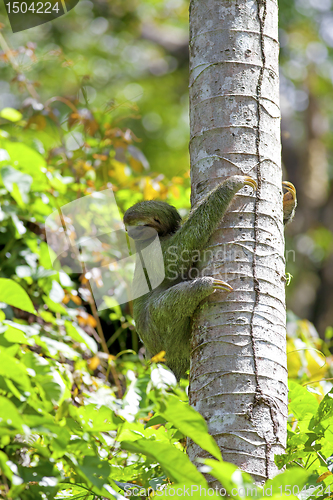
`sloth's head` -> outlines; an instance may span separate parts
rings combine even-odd
[[[160,237],[166,236],[175,232],[179,229],[181,220],[181,218],[176,208],[162,201],[149,200],[147,201],[139,202],[127,210],[124,215],[124,223],[127,228],[129,236],[136,240],[148,239],[154,236],[157,232]]]

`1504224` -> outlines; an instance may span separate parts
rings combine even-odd
[[[40,14],[46,14],[59,13],[60,9],[58,2],[55,2],[52,6],[51,2],[23,2],[15,1],[6,3],[6,6],[8,14],[23,14],[27,13]]]

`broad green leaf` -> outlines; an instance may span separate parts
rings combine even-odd
[[[16,202],[18,206],[22,209],[24,209],[28,200],[26,196],[27,195],[24,195],[24,199],[17,184],[15,182],[11,191],[11,194],[13,198]]]
[[[27,344],[32,340],[28,339],[24,333],[20,330],[12,327],[13,326],[8,326],[6,331],[3,334],[7,341],[12,343]]]
[[[149,419],[149,420],[145,425],[145,429],[153,426],[163,424],[163,425],[167,422],[166,418],[164,418],[160,415],[154,415],[153,417]]]
[[[49,186],[46,175],[42,171],[42,169],[46,169],[46,163],[43,157],[38,152],[24,144],[19,142],[13,142],[9,140],[1,140],[1,147],[7,150],[13,165],[21,171],[30,175],[33,179],[33,186],[34,190],[40,192],[46,190]]]
[[[41,329],[40,325],[36,323],[32,323],[31,325],[27,325],[19,323],[10,320],[6,320],[3,322],[7,325],[8,325],[17,330],[19,330],[23,332],[29,337],[36,335],[39,335]]]
[[[62,427],[56,422],[54,423],[48,423],[39,429],[38,430],[39,433],[44,436],[50,436],[52,439],[52,447],[54,452],[56,452],[58,457],[63,456],[66,452],[66,448],[71,438],[71,434],[66,427]]]
[[[222,462],[211,459],[204,459],[203,461],[206,465],[210,467],[209,474],[215,477],[222,485],[226,489],[227,493],[232,495],[232,498],[236,500],[240,500],[241,496],[237,493],[240,487],[244,487],[245,485],[252,486],[254,481],[249,474],[243,473],[239,470],[237,466],[231,463],[226,462]]]
[[[55,313],[66,314],[67,314],[66,308],[62,305],[59,303],[57,303],[55,302],[45,295],[42,296],[43,300],[50,310],[51,311]]]
[[[39,198],[37,198],[38,195],[36,186],[33,183],[34,194],[35,196],[34,201],[30,200],[29,205],[30,213],[34,214],[34,216],[38,222],[44,223],[46,217],[51,214],[53,210],[52,203],[48,204],[49,203],[48,199],[45,194],[46,188]]]
[[[10,354],[10,350],[0,346],[0,373],[5,379],[7,378],[11,379],[17,383],[26,390],[30,390],[30,384],[28,376],[28,372],[24,364],[11,355]]]
[[[4,382],[6,385],[8,389],[8,394],[12,393],[18,400],[19,401],[26,401],[27,398],[20,393],[20,392],[9,378],[6,378],[2,377],[4,378]]]
[[[57,496],[57,500],[96,500],[96,497],[94,493],[89,493],[85,484],[81,487],[80,483],[76,482],[75,485],[73,482],[70,486],[67,482],[62,483],[58,483],[60,490]]]
[[[54,259],[56,258],[56,254],[54,252],[45,242],[41,242],[40,245],[40,252],[39,261],[40,265],[44,267],[46,269],[52,269],[52,264],[50,256],[50,251],[52,254]]]
[[[14,122],[20,121],[22,118],[22,114],[17,110],[13,108],[8,107],[4,107],[0,112],[0,117],[9,121]]]
[[[207,483],[202,475],[191,462],[187,455],[182,452],[169,443],[160,442],[153,440],[143,439],[139,439],[134,442],[122,441],[120,446],[124,449],[133,453],[141,453],[157,461],[171,479],[173,481],[181,483],[185,482],[189,482],[200,485],[206,485]]]
[[[222,456],[217,444],[212,436],[208,432],[208,427],[203,417],[193,408],[187,404],[179,400],[176,396],[170,395],[167,401],[166,407],[161,407],[160,412],[162,416],[163,416],[184,434],[184,435],[189,437],[203,449],[209,452],[213,456],[219,460],[222,460]]]
[[[28,198],[27,194],[29,193],[33,179],[30,175],[21,172],[15,169],[10,166],[6,166],[1,169],[1,174],[3,182],[7,190],[11,193],[16,200],[14,189],[16,184],[22,199],[24,203],[28,203]]]
[[[11,494],[10,497],[16,500],[44,500],[46,499],[53,500],[57,494],[58,488],[57,484],[60,478],[61,478],[59,470],[55,466],[55,464],[48,460],[48,456],[44,457],[40,456],[38,461],[33,462],[29,467],[18,464],[18,473],[23,480],[27,494],[27,496],[23,490],[21,495],[15,495]],[[44,454],[46,450],[45,447],[41,447],[37,445],[37,452]]]
[[[43,357],[39,356],[35,353],[30,351],[27,351],[27,352],[23,354],[21,358],[21,362],[28,368],[29,368],[34,371],[37,375],[46,375],[51,372],[50,371],[51,369],[48,361]]]
[[[123,423],[123,420],[115,415],[113,411],[109,408],[105,406],[98,407],[95,405],[90,404],[84,407],[80,407],[78,410],[83,428],[88,432],[96,433],[97,432],[107,432],[111,430],[115,430],[119,425]]]
[[[82,464],[78,465],[78,468],[91,483],[99,488],[103,488],[104,482],[105,484],[110,473],[110,466],[107,461],[101,459],[97,456],[84,456]]]
[[[0,302],[4,302],[4,303],[17,308],[36,315],[36,312],[32,303],[28,295],[24,289],[17,283],[10,279],[0,278]]]
[[[3,473],[7,478],[11,480],[13,475],[12,471],[7,462],[9,461],[9,459],[7,455],[2,451],[0,451],[0,468],[3,472]]]
[[[40,317],[46,322],[48,323],[52,323],[54,326],[57,322],[55,317],[51,312],[47,311],[46,311],[40,308],[38,312],[39,312]]]
[[[311,422],[310,428],[312,429],[317,425],[322,423],[328,419],[331,419],[333,416],[333,392],[332,390],[328,393],[327,393],[320,403],[317,412],[312,419]]]
[[[89,349],[94,353],[98,353],[98,347],[96,341],[91,337],[81,328],[75,323],[73,323],[69,321],[65,321],[65,327],[68,334],[73,340],[80,343],[84,343],[87,347]]]
[[[287,488],[296,496],[302,490],[303,486],[307,483],[307,479],[311,476],[312,472],[304,469],[300,467],[294,467],[282,473],[277,475],[274,479],[268,480],[265,484],[265,491],[278,495],[279,493],[288,495]]]
[[[67,188],[63,178],[59,175],[56,177],[54,177],[50,179],[50,183],[52,187],[58,191],[63,194],[66,193]]]
[[[0,396],[0,427],[14,427],[22,432],[23,421],[17,409],[13,403],[5,397]]]
[[[59,404],[63,398],[64,393],[66,389],[65,383],[63,381],[58,371],[52,370],[45,376],[40,376],[36,378],[36,384],[38,383],[45,395],[45,399],[55,404]],[[67,396],[70,397],[70,393],[68,393]]]
[[[54,423],[54,419],[48,412],[47,414],[45,408],[40,400],[39,405],[37,405],[34,409],[41,413],[39,415],[35,415],[27,414],[23,415],[25,425],[26,425],[33,430],[45,435],[49,434],[50,432],[49,430]]]
[[[312,417],[314,413],[315,414],[318,408],[319,404],[315,396],[307,391],[307,389],[293,381],[289,381],[289,412],[293,414],[298,420],[304,420],[307,414],[309,419],[309,413]]]

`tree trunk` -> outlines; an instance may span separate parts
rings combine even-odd
[[[283,231],[278,60],[278,8],[276,0],[192,0],[190,8],[190,104],[191,132],[190,151],[192,175],[192,205],[196,204],[207,191],[231,175],[249,175],[257,180],[258,188],[256,194],[246,188],[240,191],[210,242],[199,265],[202,274],[226,280],[233,288],[233,293],[215,292],[197,311],[194,317],[190,377],[190,402],[204,417],[226,460],[232,462],[253,476],[259,484],[278,473],[274,461],[275,454],[284,452],[286,440],[287,393],[285,287],[284,235]],[[188,449],[191,459],[206,456],[192,441]]]

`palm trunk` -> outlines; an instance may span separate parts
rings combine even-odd
[[[245,189],[240,192],[209,243],[200,267],[202,273],[227,281],[234,289],[232,293],[216,292],[197,311],[194,317],[190,377],[190,402],[204,417],[226,460],[231,462],[253,475],[258,484],[278,473],[273,456],[284,451],[286,440],[287,392],[284,236],[283,230],[278,59],[278,8],[276,0],[192,0],[190,8],[190,100],[191,134],[190,151],[192,175],[192,205],[196,204],[204,193],[231,175],[249,175],[257,180],[258,188],[256,194]],[[192,441],[188,446],[191,459],[206,456]]]

